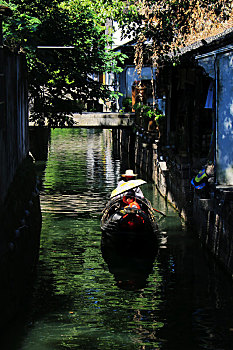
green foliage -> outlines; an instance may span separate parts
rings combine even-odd
[[[157,125],[159,125],[165,117],[164,115],[158,107],[159,106],[155,106],[155,107],[142,104],[143,103],[137,103],[133,106],[133,110],[134,108],[136,114],[140,115],[143,118],[148,118],[155,121]]]
[[[123,99],[122,103],[123,111],[126,112],[131,112],[132,110],[132,98],[127,98]]]
[[[110,94],[110,96],[113,101],[119,99],[119,97],[123,95],[123,94],[118,91],[111,91]]]
[[[13,50],[22,50],[26,55],[29,73],[28,73],[30,98],[35,103],[31,116],[33,121],[43,124],[46,117],[51,125],[72,123],[71,118],[67,117],[67,111],[83,112],[87,100],[106,99],[109,95],[108,89],[93,77],[109,70],[118,72],[121,70],[120,65],[124,57],[107,49],[111,41],[111,37],[105,34],[105,22],[113,5],[116,13],[118,1],[111,2],[82,0],[65,1],[61,2],[56,0],[39,0],[35,1],[23,0],[12,0],[7,4],[13,11],[13,16],[4,21],[4,28],[3,26],[5,44]],[[74,47],[65,49],[38,49],[38,46],[45,46]]]
[[[119,73],[123,71],[122,64],[123,66],[124,61],[128,56],[119,52],[115,52],[111,50],[110,50],[105,53],[107,58],[105,66],[105,71]]]
[[[136,42],[135,61],[139,70],[146,58],[153,58],[154,63],[159,61],[167,52],[176,52],[180,46],[189,44],[195,41],[199,40],[208,36],[217,34],[214,31],[221,27],[220,23],[224,23],[232,16],[233,0],[222,0],[218,1],[212,0],[208,0],[202,1],[198,0],[173,0],[169,1],[163,0],[139,0],[136,2],[128,2],[126,9],[119,14],[119,22],[123,30],[123,35],[126,36],[130,35]],[[148,46],[146,40],[151,43]]]

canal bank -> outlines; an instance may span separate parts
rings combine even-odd
[[[39,197],[39,193],[37,186],[34,163],[31,158],[27,157],[18,168],[14,178],[9,188],[0,216],[1,227],[0,246],[0,273],[1,279],[0,308],[1,312],[0,325],[3,326],[14,318],[17,313],[22,312],[22,301],[29,297],[31,292],[30,287],[35,273],[35,269],[38,259],[40,241],[41,221],[41,214]]]
[[[4,46],[0,46],[0,85],[1,89],[0,100],[0,110],[1,114],[0,129],[0,237],[0,279],[1,283],[0,296],[0,309],[1,313],[0,324],[1,327],[14,319],[16,314],[22,311],[22,302],[28,295],[35,266],[38,259],[41,222],[41,215],[39,198],[36,180],[35,166],[32,159],[29,155],[28,120],[27,69],[25,56],[21,53],[14,53]]]
[[[158,190],[165,200],[175,208],[188,226],[195,227],[198,236],[201,241],[202,245],[208,249],[228,272],[232,276],[233,274],[233,219],[231,214],[233,206],[233,188],[230,186],[219,186],[212,183],[208,186],[208,190],[198,191],[191,185],[191,180],[195,175],[187,156],[183,156],[177,157],[172,149],[164,147],[160,142],[157,132],[149,132],[139,126],[135,126],[131,132],[128,130],[115,130],[115,137],[120,143],[122,148],[122,152],[128,152],[132,166],[136,165],[141,171],[144,177],[154,182]]]

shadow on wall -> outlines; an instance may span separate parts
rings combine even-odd
[[[37,188],[37,183],[35,173],[34,165],[31,158],[27,157],[19,168],[9,189],[1,215],[0,256],[0,273],[1,279],[0,302],[1,315],[0,320],[0,325],[2,326],[12,319],[20,310],[22,300],[26,297],[29,290],[30,282],[34,274],[38,259],[39,252],[41,225],[42,220],[39,197],[39,192]]]

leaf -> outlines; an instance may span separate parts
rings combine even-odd
[[[46,113],[51,119],[51,124],[56,123],[56,113],[52,115],[48,114],[60,108],[76,108],[80,111],[84,108],[86,101],[104,99],[111,94],[107,87],[91,79],[92,75],[102,73],[105,69],[120,72],[122,69],[121,65],[125,57],[113,52],[109,53],[106,49],[107,43],[111,43],[112,39],[104,33],[106,18],[115,16],[119,11],[118,6],[122,7],[122,1],[84,0],[74,0],[59,2],[55,0],[40,0],[40,2],[28,2],[28,0],[12,0],[10,5],[13,10],[13,16],[4,21],[3,28],[5,43],[13,49],[20,46],[26,55],[28,67],[29,92],[31,100],[35,100],[34,115],[41,124],[41,112]],[[37,46],[72,46],[74,49],[37,49]],[[62,119],[62,123],[67,123],[66,119]],[[61,119],[57,115],[57,123]]]

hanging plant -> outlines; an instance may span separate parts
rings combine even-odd
[[[165,117],[163,113],[161,111],[156,105],[155,107],[151,106],[145,105],[139,102],[133,105],[133,109],[135,110],[135,114],[139,115],[143,118],[148,118],[157,122],[155,123],[159,123],[160,120]]]

